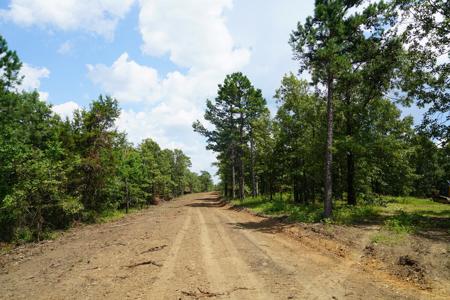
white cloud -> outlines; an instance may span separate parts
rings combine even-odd
[[[34,90],[39,89],[40,85],[40,82],[41,78],[48,78],[50,74],[50,72],[47,68],[43,67],[38,67],[36,68],[24,63],[20,71],[22,76],[24,76],[20,87],[24,90],[30,91]]]
[[[38,91],[39,95],[39,99],[42,101],[47,102],[49,97],[49,93],[47,92]]]
[[[158,75],[155,69],[137,64],[135,61],[130,60],[127,53],[123,53],[110,67],[101,64],[95,65],[87,65],[89,79],[94,83],[98,85],[105,91],[123,102],[135,102],[146,101],[150,102],[156,98],[159,89],[158,82]]]
[[[55,113],[59,114],[63,120],[67,118],[71,119],[73,116],[73,112],[76,110],[80,108],[80,106],[76,103],[72,101],[70,101],[65,103],[53,106],[52,109]]]
[[[129,140],[136,144],[145,138],[153,138],[163,147],[172,149],[177,148],[181,149],[192,158],[193,169],[197,171],[205,169],[215,174],[215,170],[210,166],[215,159],[214,154],[205,150],[205,145],[202,137],[193,132],[191,125],[196,119],[202,119],[205,100],[209,97],[214,97],[217,90],[217,84],[224,80],[226,72],[218,69],[195,71],[191,70],[184,74],[178,71],[168,73],[164,78],[160,78],[156,71],[152,68],[138,64],[131,60],[125,52],[111,66],[99,65],[88,65],[88,76],[93,82],[101,87],[103,91],[115,97],[121,102],[140,101],[140,111],[128,110],[123,110],[117,124],[119,129],[128,133]]]
[[[124,0],[120,1],[114,0],[17,0],[11,0],[7,9],[0,10],[0,17],[5,20],[10,21],[25,26],[30,26],[37,25],[45,27],[50,26],[65,30],[75,30],[80,29],[98,34],[109,39],[113,37],[114,31],[119,20],[123,18],[133,4],[134,0]]]
[[[226,25],[224,11],[232,7],[232,1],[228,0],[211,1],[207,0],[180,1],[172,0],[140,0],[139,26],[143,42],[142,50],[146,54],[157,56],[167,54],[173,63],[186,71],[173,71],[164,75],[159,73],[152,67],[141,65],[130,59],[127,53],[122,54],[111,66],[99,65],[88,65],[88,77],[105,92],[112,95],[122,102],[142,102],[139,111],[124,109],[117,123],[119,129],[127,132],[130,140],[137,144],[144,138],[154,138],[162,147],[179,148],[192,157],[194,170],[206,169],[214,173],[211,163],[215,160],[213,153],[206,151],[203,138],[193,131],[191,126],[194,121],[202,118],[206,98],[215,96],[218,84],[223,81],[226,74],[239,70],[249,62],[251,52],[246,48],[237,47]]]
[[[203,138],[197,134],[193,133],[191,126],[191,122],[184,122],[178,126],[166,126],[172,120],[176,120],[178,117],[175,110],[172,114],[172,118],[168,115],[159,113],[157,108],[153,110],[143,111],[138,112],[131,110],[123,110],[116,124],[119,130],[127,132],[128,139],[136,145],[146,138],[150,138],[156,141],[163,148],[176,149],[180,149],[191,158],[193,171],[198,172],[202,170],[206,170],[213,174],[217,171],[210,164],[215,161],[215,154],[205,149],[205,144]]]
[[[158,56],[168,53],[170,58],[175,64],[195,70],[210,69],[232,70],[240,67],[248,62],[250,55],[249,49],[236,48],[225,22],[224,10],[232,7],[232,0],[193,0],[189,1],[167,0],[140,0],[141,9],[139,17],[139,26],[144,43],[142,49],[145,53]]]
[[[307,16],[312,15],[314,11],[314,1],[302,1],[280,0],[274,2],[270,1],[250,0],[244,1],[235,1],[233,10],[227,13],[228,26],[231,33],[237,44],[253,49],[250,61],[242,70],[251,80],[256,87],[261,88],[270,105],[273,109],[275,105],[271,100],[276,90],[279,86],[283,75],[289,72],[298,73],[298,62],[293,60],[293,53],[291,47],[288,42],[292,31],[296,29],[298,22],[304,22]]]
[[[39,90],[41,83],[41,78],[48,78],[51,72],[47,68],[43,67],[38,67],[36,68],[24,63],[20,71],[20,75],[24,77],[21,84],[17,88],[17,90],[30,92],[35,90]],[[40,99],[47,102],[49,94],[46,92],[38,91],[40,95]]]
[[[284,73],[296,70],[297,64],[292,59],[292,54],[288,41],[290,32],[296,27],[297,22],[313,12],[313,2],[306,4],[282,0],[276,5],[255,0],[236,2],[234,9],[231,0],[196,0],[188,1],[166,0],[140,0],[139,28],[143,40],[142,51],[146,54],[154,56],[168,55],[169,59],[181,69],[160,75],[154,67],[141,65],[133,60],[125,53],[109,66],[103,65],[88,66],[88,77],[106,92],[118,98],[121,102],[140,101],[139,108],[124,110],[121,115],[117,124],[120,129],[126,131],[131,141],[138,144],[143,138],[152,137],[164,147],[180,148],[192,157],[194,170],[204,169],[215,172],[210,165],[215,159],[215,154],[205,150],[204,139],[192,130],[191,123],[198,119],[202,119],[206,99],[214,97],[217,91],[217,84],[222,82],[226,74],[243,69],[258,86],[271,96],[278,85]]]

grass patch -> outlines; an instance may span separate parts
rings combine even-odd
[[[450,205],[435,202],[429,199],[416,198],[412,197],[386,197],[388,204],[384,207],[380,208],[381,214],[386,217],[385,226],[391,230],[399,232],[404,232],[413,233],[422,230],[426,230],[435,229],[442,230],[442,229],[450,231]]]
[[[376,221],[379,217],[379,207],[370,205],[353,206],[343,205],[336,208],[333,217],[333,221],[338,224],[345,225],[368,223]]]
[[[327,220],[323,220],[322,214],[323,210],[322,204],[299,205],[293,202],[291,195],[286,193],[281,196],[277,195],[271,202],[267,197],[261,196],[253,198],[246,198],[242,201],[236,200],[231,201],[234,205],[248,208],[255,212],[275,216],[284,215],[288,216],[289,220],[308,223],[324,222],[333,224],[346,225],[365,224],[369,223],[381,225],[383,230],[397,235],[413,234],[421,230],[431,230],[429,229],[447,230],[450,234],[450,206],[445,204],[437,203],[429,199],[423,199],[411,197],[381,197],[379,203],[373,204],[360,204],[356,206],[348,206],[345,201],[335,199],[332,219]],[[384,235],[375,238],[388,241],[390,237],[386,238]],[[394,236],[395,239],[400,236]]]
[[[408,213],[415,213],[427,217],[443,217],[450,218],[450,205],[441,203],[435,202],[430,199],[419,198],[411,197],[385,197],[387,202],[387,206],[383,208],[383,212],[388,213],[394,213],[398,211],[402,211]]]
[[[14,247],[14,245],[10,243],[6,244],[0,244],[0,255],[2,255],[10,252]]]
[[[409,234],[410,233],[414,233],[419,229],[418,226],[418,222],[417,215],[413,214],[409,214],[403,211],[389,218],[384,222],[384,226],[386,229],[396,233],[405,233]]]
[[[322,211],[323,213],[323,208],[321,204],[316,204],[300,205],[295,203],[290,199],[290,195],[286,194],[281,197],[278,196],[271,201],[264,197],[260,196],[253,198],[246,198],[242,201],[237,200],[233,200],[231,204],[241,207],[245,207],[250,209],[255,212],[274,216],[287,215],[291,221],[295,221],[309,223],[315,223],[323,220]],[[364,205],[354,207],[345,205],[343,201],[335,203],[333,218],[326,223],[345,224],[351,224],[367,222],[379,215],[376,206]]]
[[[106,223],[115,221],[119,220],[123,218],[127,215],[125,210],[106,210],[102,212],[97,216],[96,221],[98,223]],[[129,214],[139,211],[137,210],[139,209],[132,208],[134,209],[129,209],[128,215]]]
[[[126,215],[124,211],[118,210],[105,210],[99,214],[96,221],[98,222],[96,223],[106,223],[118,220],[122,218]]]
[[[50,231],[45,231],[42,236],[42,240],[54,240],[61,236],[63,232],[62,230],[48,230]]]
[[[371,236],[371,242],[373,243],[391,246],[397,245],[401,243],[405,240],[408,235],[404,233],[397,233],[389,231],[383,230]]]
[[[125,209],[107,209],[103,211],[99,213],[100,212],[90,211],[85,211],[82,215],[82,222],[87,224],[104,223],[112,222],[121,219],[127,215]],[[132,213],[139,211],[139,209],[135,208],[130,208],[129,210],[129,214]]]
[[[233,199],[232,204],[239,207],[245,207],[250,209],[255,212],[274,216],[287,215],[291,221],[297,221],[311,223],[321,221],[321,208],[317,205],[297,205],[291,201],[287,195],[283,195],[282,197],[278,196],[271,201],[265,197],[261,196],[253,198],[246,198],[242,201]]]

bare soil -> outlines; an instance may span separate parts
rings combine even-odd
[[[22,246],[0,256],[0,299],[231,299],[448,299],[446,284],[422,286],[413,280],[404,280],[387,269],[385,261],[378,259],[376,253],[379,249],[363,247],[367,243],[366,236],[357,231],[346,230],[342,235],[348,237],[353,232],[355,240],[338,238],[342,234],[326,227],[305,227],[234,210],[219,200],[216,194],[206,193],[186,196],[128,216],[118,221],[106,224],[89,225],[71,229],[56,240]],[[403,257],[397,265],[419,270],[423,267],[413,257]]]

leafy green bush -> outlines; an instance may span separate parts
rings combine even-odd
[[[334,222],[338,224],[347,224],[345,225],[359,223],[370,222],[377,219],[379,213],[376,207],[372,205],[350,206],[346,205],[335,209],[333,217]]]
[[[13,241],[20,244],[30,242],[34,240],[33,232],[30,228],[26,227],[18,227],[20,228],[16,228]]]
[[[308,223],[314,223],[318,222],[323,218],[322,215],[322,210],[316,206],[307,206],[301,207],[297,206],[297,207],[291,210],[291,213],[289,217],[290,220]]]
[[[396,215],[390,218],[385,221],[384,227],[389,230],[398,233],[413,233],[417,231],[419,223],[419,219],[418,221],[419,216],[415,214],[409,214],[403,211]]]

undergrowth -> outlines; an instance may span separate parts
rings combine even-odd
[[[399,235],[393,238],[398,239],[400,235],[417,233],[422,230],[438,229],[439,230],[447,230],[450,234],[450,206],[443,204],[434,202],[429,199],[423,199],[411,197],[386,197],[378,196],[376,201],[367,201],[361,199],[358,205],[354,206],[347,205],[345,201],[339,200],[334,200],[333,214],[332,218],[328,220],[324,220],[322,215],[323,207],[321,203],[301,204],[294,203],[290,194],[287,193],[282,195],[277,195],[271,200],[267,197],[263,196],[245,198],[243,201],[233,200],[232,203],[237,206],[248,208],[258,213],[275,216],[285,215],[291,221],[309,223],[315,223],[319,222],[343,225],[374,224],[380,225],[383,233],[374,239],[388,241],[391,238],[386,236],[387,232]]]

